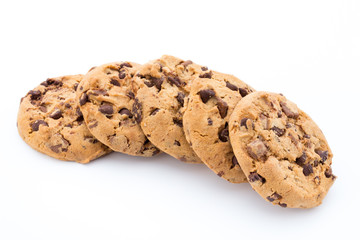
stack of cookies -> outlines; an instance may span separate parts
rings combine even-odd
[[[33,148],[57,159],[87,163],[101,156],[114,151],[136,156],[150,157],[164,152],[186,163],[203,163],[219,176],[232,183],[240,183],[249,182],[255,191],[266,200],[282,207],[301,208],[311,208],[320,204],[336,178],[332,173],[331,166],[333,155],[323,134],[319,128],[309,116],[281,94],[257,91],[236,77],[211,70],[204,66],[166,55],[143,65],[131,62],[115,62],[92,68],[86,75],[72,75],[48,79],[22,97],[18,117],[18,129],[21,137]]]

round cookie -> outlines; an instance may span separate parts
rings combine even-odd
[[[127,62],[120,62],[106,64],[90,69],[79,85],[77,91],[81,112],[83,113],[84,119],[91,133],[100,141],[115,151],[125,153],[131,155],[149,157],[159,153],[159,150],[146,138],[139,125],[136,121],[132,109],[135,103],[134,94],[131,89],[133,82],[133,76],[140,65],[135,63]]]
[[[230,119],[229,127],[231,143],[235,154],[241,167],[255,191],[268,201],[283,207],[300,208],[309,208],[319,206],[336,178],[332,173],[331,166],[333,155],[322,132],[310,117],[282,95],[265,92],[255,92],[242,99],[235,108]]]
[[[79,83],[82,79],[84,75],[71,75],[54,78],[49,78],[33,90],[29,91],[27,95],[21,99],[17,122],[18,130],[20,135],[26,143],[36,150],[58,159],[62,160],[86,163],[112,151],[96,139],[89,131],[85,124],[76,99],[76,89]]]
[[[164,55],[159,59],[149,62],[141,67],[135,78],[138,89],[136,95],[136,102],[133,111],[144,132],[151,142],[163,151],[176,158],[182,161],[190,163],[203,163],[191,148],[185,137],[183,129],[183,119],[184,105],[191,88],[192,81],[197,77],[205,79],[211,78],[212,72],[205,67],[200,66],[190,61],[184,61],[175,57]]]
[[[246,177],[240,167],[234,154],[230,143],[228,127],[229,119],[233,110],[238,102],[243,97],[254,90],[246,84],[237,78],[231,75],[213,72],[212,78],[205,81],[199,78],[193,81],[188,99],[188,103],[184,114],[183,121],[185,134],[193,149],[203,162],[213,171],[219,176],[231,182],[236,183],[247,182]]]

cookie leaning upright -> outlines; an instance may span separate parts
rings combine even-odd
[[[23,140],[33,148],[38,151],[61,160],[74,161],[82,163],[86,163],[112,151],[96,139],[89,131],[83,121],[83,117],[79,109],[79,105],[76,99],[76,89],[79,83],[82,79],[84,75],[71,75],[54,78],[50,78],[34,89],[30,91],[21,101],[18,116],[18,120],[17,124],[19,133]]]
[[[183,119],[184,105],[191,88],[192,81],[197,77],[207,78],[211,78],[211,72],[206,67],[202,67],[190,61],[186,61],[170,56],[164,55],[159,59],[149,62],[141,67],[135,78],[138,89],[136,95],[136,103],[134,110],[137,121],[141,124],[142,129],[151,142],[153,142],[158,148],[172,156],[182,161],[192,163],[201,163],[200,159],[191,148],[185,137],[183,129]]]
[[[251,87],[239,79],[231,75],[213,72],[211,79],[204,80],[200,78],[196,79],[192,84],[188,102],[183,119],[184,129],[187,139],[196,153],[207,166],[219,176],[231,182],[236,183],[247,182],[246,177],[240,167],[234,154],[230,143],[228,127],[229,119],[237,103],[249,93],[254,91]]]
[[[100,141],[115,151],[132,155],[150,157],[160,152],[146,137],[143,133],[140,127],[136,121],[132,109],[135,102],[135,96],[131,89],[133,82],[133,77],[135,73],[140,65],[135,63],[127,62],[121,62],[117,63],[109,63],[90,69],[79,85],[77,91],[78,101],[86,123],[91,133]]]
[[[253,188],[265,199],[282,207],[301,208],[309,208],[319,206],[336,178],[332,173],[331,166],[333,155],[322,132],[310,117],[282,95],[265,92],[255,92],[242,99],[235,108],[230,120],[229,128],[231,144],[241,167]]]

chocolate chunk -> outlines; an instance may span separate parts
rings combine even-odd
[[[208,118],[207,121],[209,126],[213,125],[213,122],[211,118]]]
[[[80,105],[81,106],[85,104],[87,101],[88,103],[88,97],[86,93],[83,93],[81,96],[79,101]]]
[[[312,172],[313,174],[313,168],[311,164],[307,164],[303,166],[303,173],[305,176],[309,176]]]
[[[154,109],[150,114],[151,115],[153,115],[151,116],[158,114],[156,113],[160,111],[160,109],[158,108]]]
[[[248,175],[249,182],[253,182],[260,181],[261,183],[265,183],[266,181],[266,179],[264,178],[256,172],[251,172],[249,176]]]
[[[66,108],[71,109],[72,108],[71,105],[72,104],[66,103],[65,106]]]
[[[181,92],[179,92],[176,97],[176,98],[182,108],[184,106],[184,102],[185,94]]]
[[[157,149],[153,151],[152,156],[154,156],[160,153],[160,151],[161,150]]]
[[[126,76],[126,74],[124,70],[120,70],[122,71],[119,71],[119,77],[120,79],[124,79]]]
[[[30,95],[30,99],[33,100],[39,100],[41,97],[41,92],[38,90],[32,90],[27,93]]]
[[[287,206],[287,204],[285,203],[279,203],[279,207],[280,206],[284,208],[288,207]]]
[[[279,111],[277,113],[278,118],[281,118],[282,117],[282,113],[283,112]]]
[[[133,105],[132,113],[133,111],[135,118],[135,119],[137,123],[140,123],[142,119],[142,104],[139,102],[137,98],[136,97]]]
[[[108,92],[106,91],[108,90],[102,89],[96,89],[94,90],[90,93],[88,93],[96,96],[102,95],[105,96],[109,96]]]
[[[247,127],[245,128],[248,129],[247,124],[246,125],[248,118],[243,118],[242,120],[241,118],[240,125],[241,126]]]
[[[218,135],[219,139],[223,142],[227,142],[229,139],[229,135],[228,124],[226,121],[224,128],[219,130]]]
[[[176,140],[175,139],[174,145],[181,146],[180,142]]]
[[[58,145],[51,146],[49,147],[52,151],[56,153],[60,153],[60,149],[62,146],[62,144],[58,144]]]
[[[267,200],[271,202],[275,201],[273,200],[278,200],[282,198],[282,196],[275,192],[272,194],[273,195],[267,197]]]
[[[220,171],[216,174],[220,177],[222,177],[224,175],[224,171]]]
[[[168,76],[167,78],[170,84],[173,85],[177,85],[175,86],[180,87],[182,83],[181,84],[181,80],[177,77],[179,76],[171,77],[173,76]]]
[[[62,117],[62,113],[60,109],[57,109],[51,113],[50,116],[52,118],[56,120]]]
[[[228,82],[226,82],[226,87],[227,87],[233,91],[238,91],[238,87]]]
[[[88,125],[89,130],[90,129],[94,128],[98,126],[98,122],[96,120],[96,122]]]
[[[316,153],[321,157],[321,161],[319,162],[324,163],[328,158],[328,151],[315,150]]]
[[[264,159],[265,158],[268,151],[266,145],[261,140],[257,139],[247,145],[247,151],[250,156],[251,157],[256,160]]]
[[[201,99],[203,103],[207,103],[208,101],[211,97],[215,96],[215,92],[213,90],[209,89],[204,89],[206,90],[202,90],[199,92],[200,96]]]
[[[221,118],[225,118],[227,114],[228,108],[228,104],[226,102],[219,98],[217,103],[217,107],[219,111],[219,113],[221,117]]]
[[[248,91],[246,89],[240,88],[239,87],[239,92],[242,97],[246,97],[244,96],[248,95]]]
[[[200,68],[202,69],[201,70],[203,71],[207,71],[208,69],[208,67],[204,66]]]
[[[298,143],[298,139],[296,139],[293,135],[289,133],[288,135],[294,145],[297,145]]]
[[[118,80],[114,78],[113,77],[110,81],[111,84],[115,86],[120,86],[120,84]]]
[[[289,123],[286,123],[285,126],[287,129],[292,127],[293,126]]]
[[[175,118],[173,118],[173,122],[180,127],[183,127],[183,123],[181,119]]]
[[[154,82],[152,81],[144,81],[144,83],[148,88],[149,86],[149,88],[154,86]]]
[[[51,85],[58,86],[56,87],[60,87],[64,84],[62,82],[54,79],[48,78],[47,80],[41,83],[41,85],[42,85],[46,87],[50,86]]]
[[[108,115],[114,114],[113,113],[113,108],[111,104],[104,104],[100,106],[98,110],[102,113]]]
[[[47,112],[47,107],[45,106],[39,106],[40,111],[41,111],[45,113]]]
[[[124,115],[126,115],[130,118],[134,117],[133,116],[131,112],[126,108],[122,108],[119,112],[119,114]]]
[[[237,165],[239,165],[239,164],[235,155],[232,157],[232,168]]]
[[[275,126],[274,126],[271,128],[272,132],[273,130],[278,137],[279,135],[279,137],[284,135],[285,133],[285,129],[282,129]]]
[[[285,102],[280,102],[280,105],[283,111],[287,117],[296,119],[299,115],[299,113],[291,110],[287,105]]]
[[[125,63],[120,64],[120,69],[124,67],[132,68],[132,65],[129,63],[125,62]]]
[[[212,76],[212,71],[199,75],[199,78],[211,78]]]
[[[160,78],[153,78],[151,79],[155,86],[158,90],[161,90],[161,86],[164,80],[163,76]]]
[[[303,137],[309,139],[310,139],[310,135],[306,134],[304,134]]]
[[[327,179],[328,178],[329,178],[333,176],[331,167],[327,169],[324,173]]]
[[[74,86],[74,91],[78,91],[77,90],[79,84],[77,83],[75,83]]]
[[[313,166],[316,167],[319,165],[319,161],[317,160],[316,159],[313,163]]]
[[[188,60],[186,61],[182,63],[181,63],[185,68],[189,65],[193,63],[191,60]]]
[[[43,125],[47,127],[48,127],[48,125],[45,121],[41,120],[37,120],[31,124],[32,131],[37,131],[39,130],[39,126],[42,125]]]
[[[306,152],[302,152],[304,153],[298,158],[296,158],[296,162],[299,166],[303,166],[305,164],[307,157]]]
[[[127,94],[127,96],[131,99],[135,99],[135,96],[133,92],[131,91],[130,90]]]

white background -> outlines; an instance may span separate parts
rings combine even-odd
[[[200,1],[77,1],[0,1],[1,124],[0,153],[0,239],[48,239],[216,239],[322,239],[355,237],[359,223],[359,179],[360,173],[359,132],[360,28],[360,1]],[[231,184],[218,177],[204,166],[185,164],[165,155],[149,159],[130,157],[116,152],[86,165],[56,160],[34,151],[21,140],[16,130],[16,117],[20,98],[46,78],[69,74],[84,73],[93,66],[108,62],[120,60],[144,63],[163,54],[169,54],[207,66],[218,71],[234,74],[257,89],[282,93],[310,115],[323,130],[334,153],[333,170],[338,178],[321,206],[313,209],[284,209],[266,202],[247,184]]]

